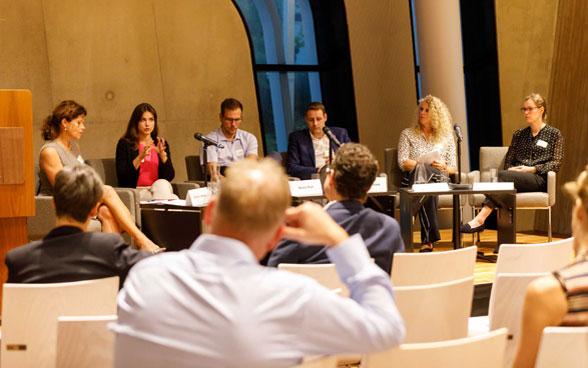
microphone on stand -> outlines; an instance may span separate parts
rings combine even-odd
[[[323,129],[324,132],[329,138],[337,147],[341,147],[341,143],[328,127],[324,126]]]
[[[454,129],[458,142],[461,142],[463,140],[463,136],[462,131],[460,125],[456,123],[455,125],[454,123]]]
[[[194,138],[201,141],[206,145],[212,145],[222,149],[225,147],[221,144],[199,133],[195,133],[194,136]]]

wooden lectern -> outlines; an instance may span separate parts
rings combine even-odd
[[[0,90],[0,245],[0,277],[3,285],[7,278],[7,270],[4,262],[7,251],[28,242],[27,227],[27,216],[35,216],[34,183],[34,176],[32,110],[32,96],[29,90]],[[1,302],[1,288],[0,290],[0,306]]]

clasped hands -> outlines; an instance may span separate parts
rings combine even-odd
[[[514,171],[525,172],[532,173],[536,173],[536,168],[522,165],[519,166],[511,167],[507,170]]]

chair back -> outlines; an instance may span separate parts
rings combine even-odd
[[[398,166],[397,159],[398,161],[398,152],[397,148],[386,148],[384,154],[385,152],[384,160],[385,168],[385,172],[388,176],[388,187],[390,188],[393,186],[400,187],[403,174],[402,170]]]
[[[189,181],[203,181],[204,179],[202,172],[202,167],[200,163],[200,155],[189,155],[185,157],[185,163],[187,172],[187,176]]]
[[[346,285],[341,280],[337,272],[334,264],[294,264],[282,263],[278,265],[278,269],[284,270],[304,275],[314,279],[320,284],[331,290],[341,296],[345,297],[349,297],[349,291]]]
[[[495,275],[502,273],[526,273],[549,272],[559,269],[567,265],[572,261],[573,253],[573,238],[569,238],[553,242],[533,244],[503,244],[500,246],[495,273]]]
[[[536,361],[535,368],[550,368],[555,367],[578,368],[583,368],[588,367],[588,327],[546,327],[543,332],[539,349]]]
[[[490,169],[496,169],[500,170],[504,169],[505,158],[508,151],[508,147],[499,146],[501,147],[480,147],[480,153],[479,158],[481,182],[490,182]]]
[[[302,363],[291,368],[337,368],[337,356],[325,356],[323,357],[317,357],[305,358]]]
[[[117,320],[117,315],[105,315],[103,316],[80,316],[58,317],[57,322],[57,347],[56,366],[60,368],[77,367],[93,368],[112,367],[113,365],[114,343],[115,333],[107,328],[107,324]]]
[[[118,181],[116,169],[116,165],[115,158],[103,158],[99,159],[86,159],[85,162],[87,165],[92,167],[100,177],[105,185],[109,185],[114,187],[118,187]]]
[[[520,332],[522,313],[522,309],[527,287],[531,282],[539,277],[550,275],[547,273],[508,274],[503,273],[496,276],[492,288],[490,298],[488,318],[490,331],[504,327],[508,329],[508,341],[506,346],[504,358],[505,366],[511,367],[520,337]]]
[[[116,299],[119,285],[119,276],[101,279],[62,283],[36,284],[11,284],[5,283],[3,287],[2,310],[2,332],[0,362],[1,367],[18,367],[22,368],[31,367],[55,367],[57,339],[57,317],[62,316],[97,315],[112,315],[117,313]]]
[[[427,285],[394,287],[397,307],[405,323],[406,331],[405,343],[432,342],[466,337],[468,332],[468,318],[471,312],[473,293],[473,276],[449,282]]]
[[[393,257],[393,263],[391,275],[392,281],[394,286],[410,286],[423,285],[447,282],[473,276],[477,252],[477,246],[472,246],[455,250],[441,252],[419,253],[395,253]]]
[[[462,367],[495,368],[502,367],[503,356],[507,333],[506,329],[500,329],[483,335],[439,342],[410,344],[403,344],[396,348],[382,352],[368,355],[362,358],[361,368],[394,368],[398,367],[409,368],[434,367]]]

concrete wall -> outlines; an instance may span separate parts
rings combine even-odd
[[[139,0],[82,2],[71,0],[3,0],[0,4],[0,41],[3,51],[0,55],[0,88],[31,90],[33,95],[34,141],[36,153],[43,143],[39,131],[41,122],[61,99],[73,99],[88,108],[87,129],[79,142],[84,158],[114,157],[117,139],[123,134],[132,110],[138,103],[149,102],[158,110],[160,135],[169,141],[178,182],[186,178],[184,155],[198,153],[199,145],[192,136],[194,132],[206,133],[217,128],[220,102],[227,97],[235,97],[244,104],[244,119],[242,128],[256,135],[261,146],[260,128],[249,45],[242,20],[230,0]]]

